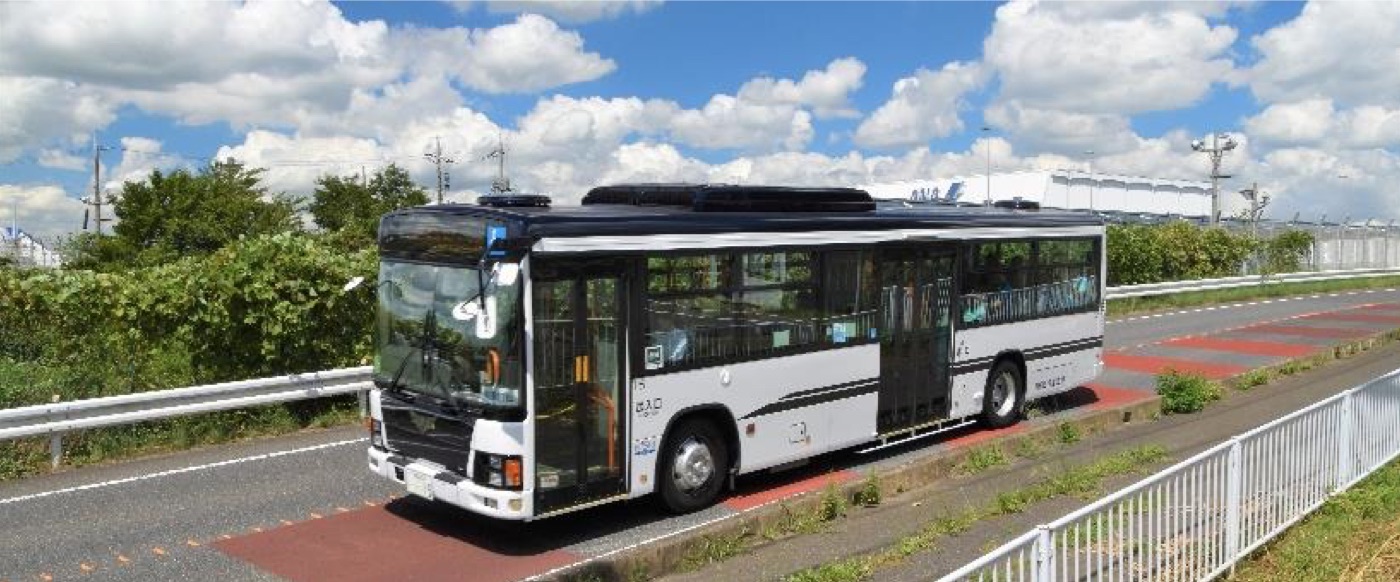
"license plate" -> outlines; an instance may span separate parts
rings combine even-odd
[[[432,484],[434,478],[433,474],[421,472],[411,467],[405,467],[405,482],[408,492],[430,500],[434,499]]]

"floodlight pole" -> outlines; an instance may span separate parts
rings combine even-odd
[[[1095,195],[1095,178],[1093,168],[1093,166],[1095,151],[1091,149],[1084,152],[1089,158],[1088,164],[1089,174],[1089,208],[1092,214],[1095,210],[1095,203],[1094,199]]]
[[[1192,144],[1193,150],[1207,154],[1211,162],[1212,202],[1210,221],[1211,226],[1218,225],[1220,212],[1219,179],[1230,177],[1219,173],[1224,153],[1235,148],[1237,144],[1230,136],[1214,131],[1211,138],[1211,145],[1208,149],[1202,142],[1198,141]],[[1225,143],[1221,143],[1222,135],[1225,139]]]
[[[985,125],[981,128],[984,134],[984,139],[986,154],[986,193],[984,201],[984,206],[991,206],[992,202],[991,177],[991,166],[990,127]]]

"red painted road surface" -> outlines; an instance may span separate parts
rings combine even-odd
[[[1242,327],[1236,331],[1253,333],[1276,334],[1335,339],[1354,339],[1364,337],[1373,334],[1374,330],[1354,328],[1335,328],[1271,324]]]
[[[293,581],[463,580],[503,582],[539,574],[598,555],[582,550],[571,551],[566,542],[535,535],[501,537],[490,523],[419,504],[396,502],[384,507],[369,507],[217,542],[213,545],[227,555],[246,561],[265,571]],[[1110,408],[1151,397],[1155,375],[1167,369],[1200,373],[1217,380],[1243,373],[1256,366],[1275,364],[1321,351],[1325,346],[1290,343],[1304,337],[1314,341],[1356,339],[1394,328],[1400,321],[1400,304],[1389,303],[1362,306],[1237,328],[1227,336],[1218,333],[1165,340],[1154,344],[1104,352],[1105,371],[1097,382],[1069,393],[1071,411]],[[859,479],[859,470],[846,469],[818,474],[791,472],[739,481],[741,491],[724,500],[717,510],[733,514],[794,496]],[[973,430],[941,442],[939,448],[961,447],[1028,430],[1031,423],[1025,422],[1000,430]],[[1327,321],[1350,323],[1352,327],[1324,327]],[[1160,357],[1159,347],[1170,347],[1173,357]],[[587,520],[581,516],[562,516],[559,520]],[[588,535],[601,540],[610,534],[594,532]],[[555,531],[550,526],[536,531]]]
[[[448,528],[435,529],[430,521],[426,524],[397,515],[384,507],[371,507],[217,542],[213,545],[224,553],[248,562],[269,573],[297,582],[334,580],[338,582],[421,580],[471,580],[475,582],[506,582],[523,578],[578,561],[578,556],[561,550],[533,551],[516,548],[495,550],[488,536],[475,539]]]
[[[1273,356],[1290,358],[1310,355],[1320,349],[1315,346],[1262,341],[1229,340],[1204,336],[1194,336],[1169,340],[1161,344],[1167,346],[1199,349],[1266,356]]]
[[[1181,359],[1119,353],[1104,353],[1104,362],[1107,367],[1146,373],[1156,375],[1168,370],[1173,370],[1184,373],[1198,373],[1212,379],[1222,379],[1248,371],[1248,367],[1240,365],[1213,363]]]

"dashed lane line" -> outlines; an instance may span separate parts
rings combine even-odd
[[[362,444],[366,442],[366,438],[356,438],[283,451],[278,451],[199,465],[174,469],[143,475],[94,483],[13,497],[0,500],[0,505],[22,502],[57,495],[104,488],[170,476],[207,470],[256,461],[309,452],[353,444]]]
[[[1107,321],[1107,325],[1152,319],[1179,315],[1262,305],[1292,301],[1349,296],[1364,294],[1372,294],[1380,292],[1393,292],[1400,288],[1385,288],[1383,289],[1371,289],[1292,297],[1287,297],[1247,302],[1227,304],[1168,312],[1157,313],[1116,319]]]

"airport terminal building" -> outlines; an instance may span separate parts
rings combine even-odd
[[[1211,209],[1211,184],[1206,181],[1177,180],[1084,172],[1073,170],[1037,170],[991,174],[989,181],[986,174],[863,185],[858,186],[878,198],[916,201],[970,204],[984,204],[989,198],[993,202],[1019,199],[1037,203],[1044,208],[1087,210],[1112,213],[1143,214],[1207,218]]]

